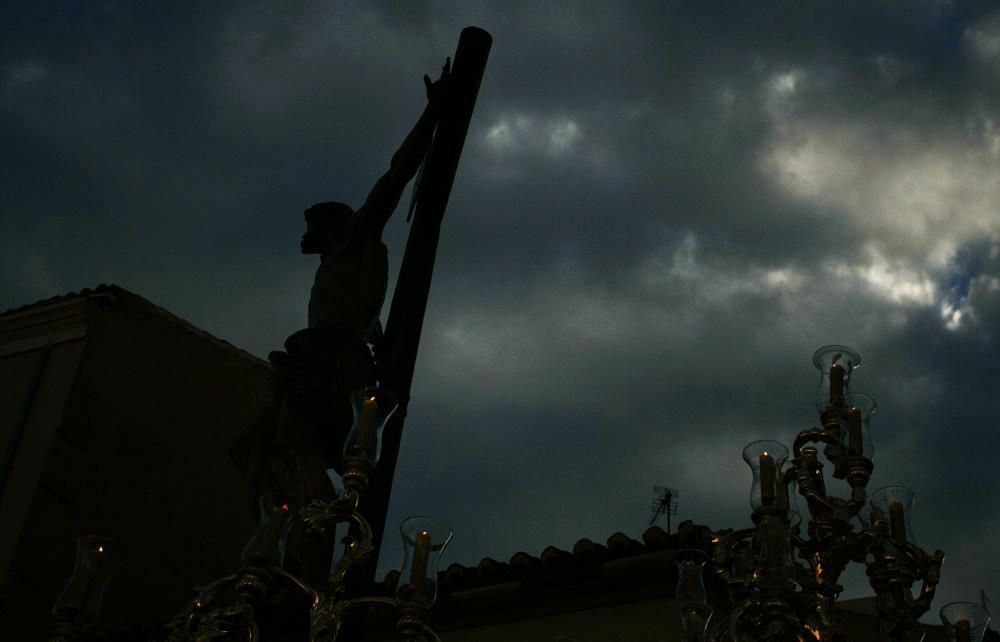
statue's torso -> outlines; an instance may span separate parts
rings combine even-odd
[[[308,312],[310,328],[331,329],[350,337],[369,339],[378,319],[387,288],[388,266],[386,246],[376,238],[351,240],[342,250],[324,256],[317,271],[311,292]]]

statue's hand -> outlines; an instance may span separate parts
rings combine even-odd
[[[426,74],[423,78],[429,103],[436,106],[440,104],[444,95],[445,95],[450,84],[451,75],[450,64],[450,57],[448,57],[444,65],[440,76],[437,81],[432,82]]]

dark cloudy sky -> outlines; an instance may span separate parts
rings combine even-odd
[[[863,354],[854,389],[876,397],[876,471],[869,488],[905,484],[918,493],[916,528],[919,543],[948,552],[936,606],[986,593],[1000,604],[1000,480],[997,475],[1000,399],[1000,6],[942,0],[862,2],[438,2],[5,2],[0,23],[0,267],[0,310],[107,281],[117,283],[261,357],[306,323],[306,302],[317,258],[298,255],[303,209],[317,201],[361,202],[424,105],[423,73],[436,74],[466,24],[484,27],[496,38],[444,225],[389,523],[416,512],[441,516],[457,531],[445,564],[571,546],[581,536],[601,541],[619,529],[637,538],[644,528],[654,483],[680,489],[680,518],[720,528],[749,524],[749,473],[740,456],[745,443],[765,437],[786,442],[815,422],[813,350],[826,343],[850,344]],[[399,211],[385,232],[395,273],[408,229]],[[849,595],[866,594],[862,572],[848,578]],[[383,571],[398,559],[393,537]]]

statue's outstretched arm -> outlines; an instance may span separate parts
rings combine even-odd
[[[416,124],[392,158],[389,170],[378,180],[362,206],[358,211],[359,222],[366,226],[370,232],[380,236],[385,224],[396,208],[406,185],[413,179],[425,156],[433,135],[450,75],[450,59],[445,63],[440,79],[432,83],[427,75],[423,76],[428,96],[428,103]]]

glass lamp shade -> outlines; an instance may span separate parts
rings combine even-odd
[[[293,496],[279,493],[269,493],[261,496],[259,501],[260,517],[256,531],[247,544],[242,555],[242,562],[245,566],[268,567],[276,567],[281,565],[282,549],[288,528],[298,504]]]
[[[789,514],[794,513],[799,516],[800,524],[803,519],[807,519],[810,515],[807,501],[802,497],[799,491],[799,486],[796,480],[793,479],[788,485],[787,490]]]
[[[414,601],[422,602],[429,606],[435,602],[438,585],[438,566],[441,555],[452,538],[453,532],[445,522],[436,518],[423,516],[413,516],[402,521],[400,530],[404,546],[404,559],[396,592],[397,597],[401,602]]]
[[[682,604],[691,602],[703,604],[707,603],[707,596],[703,578],[703,569],[708,560],[706,553],[698,549],[681,549],[675,554],[674,558],[678,571],[678,580],[676,592],[678,602]]]
[[[779,442],[771,440],[760,440],[748,444],[743,451],[743,458],[750,467],[753,474],[753,478],[750,496],[751,507],[755,510],[763,506],[774,506],[779,505],[779,497],[784,497],[784,490],[780,481],[780,475],[782,468],[788,457],[788,449]]]
[[[848,429],[842,431],[842,444],[848,454],[864,456],[870,460],[874,459],[875,450],[870,431],[870,419],[877,412],[878,406],[874,399],[867,395],[858,393],[849,393],[844,395],[844,404],[848,409]],[[851,435],[851,426],[854,409],[858,411],[860,418],[860,434]],[[860,444],[854,443],[860,438]]]
[[[979,604],[968,602],[953,602],[942,607],[939,613],[950,642],[981,642],[991,618],[989,612]]]
[[[842,400],[842,395],[849,391],[849,384],[852,372],[861,366],[861,356],[851,348],[840,345],[827,345],[818,349],[814,354],[812,360],[814,365],[820,372],[820,380],[816,403],[817,409],[822,412],[833,403]],[[831,376],[836,372],[840,372],[832,380]],[[839,380],[843,385],[837,385]]]
[[[898,542],[903,538],[911,544],[916,544],[912,526],[912,515],[916,497],[915,493],[911,489],[901,486],[887,486],[879,489],[872,493],[870,500],[872,525],[874,529],[885,528],[894,540]]]
[[[703,569],[708,560],[706,553],[697,549],[683,549],[676,552],[674,558],[678,571],[676,595],[685,640],[696,641],[703,640],[705,630],[711,617],[711,610],[707,603],[707,597],[703,577]]]
[[[370,386],[355,390],[351,397],[354,419],[352,428],[345,442],[344,451],[345,458],[353,456],[366,458],[373,462],[377,462],[381,445],[380,440],[381,432],[388,420],[398,407],[398,403],[393,395],[384,389]]]
[[[71,622],[83,627],[89,627],[97,622],[104,593],[111,578],[125,565],[125,558],[120,546],[113,540],[97,536],[82,536],[77,539],[77,550],[74,571],[64,588],[55,601],[52,612],[54,621]]]
[[[753,577],[756,566],[755,554],[751,541],[746,540],[738,543],[734,549],[732,563],[730,570],[733,583],[739,585],[747,585]]]

